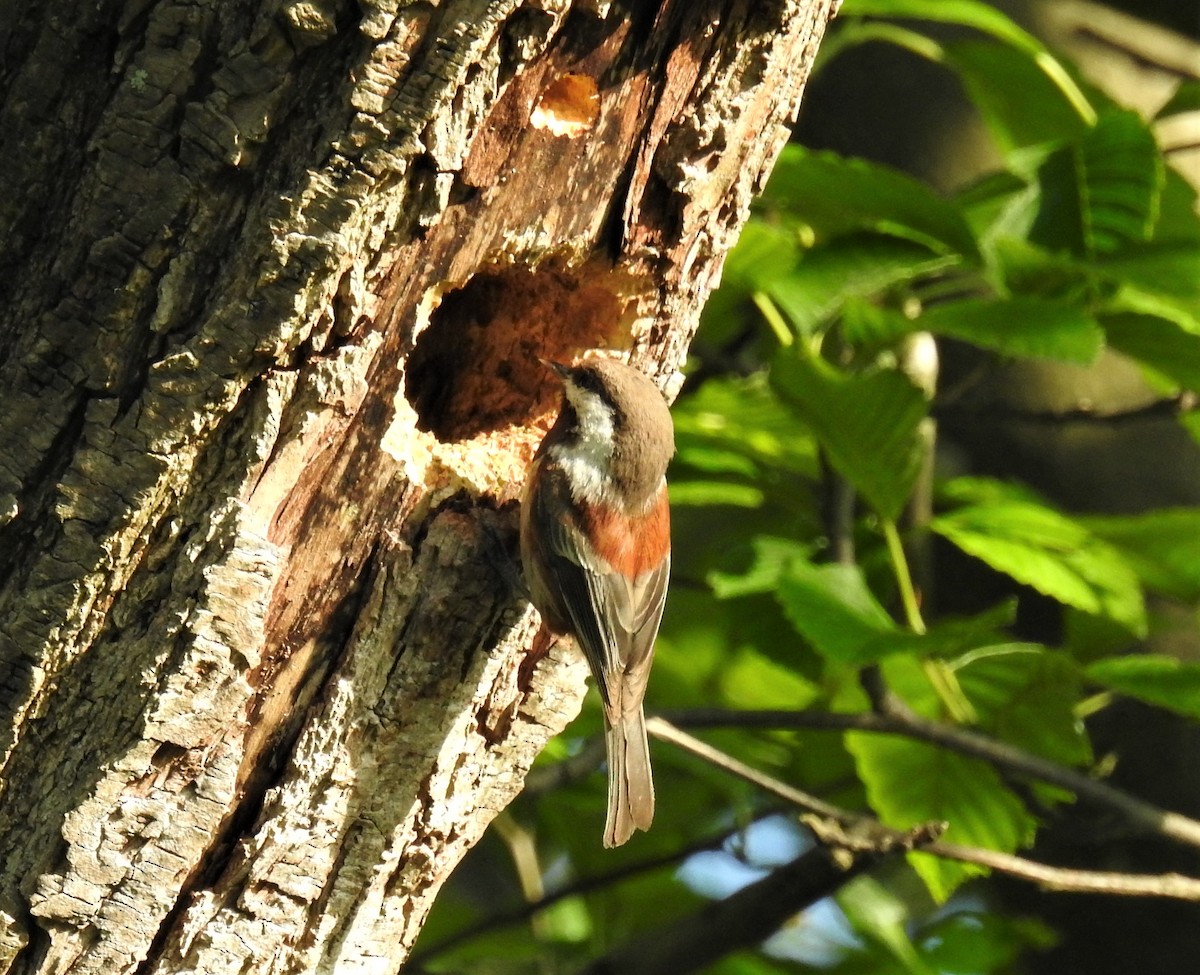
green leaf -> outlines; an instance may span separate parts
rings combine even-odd
[[[1088,365],[1096,359],[1103,345],[1104,334],[1097,321],[1076,304],[1032,298],[974,299],[944,303],[931,308],[914,321],[916,325],[936,334],[955,338],[1011,356],[1052,359]]]
[[[1087,517],[1079,520],[1092,532],[1119,550],[1147,587],[1183,600],[1200,600],[1200,509],[1195,508],[1160,509],[1141,515]]]
[[[1026,918],[1012,918],[963,905],[963,909],[952,912],[940,912],[920,930],[917,941],[922,953],[937,971],[944,973],[998,973],[1015,971],[1020,957],[1030,948],[1049,949],[1056,941],[1053,931],[1042,922]]]
[[[904,376],[891,370],[859,374],[842,373],[821,360],[810,357],[798,346],[777,355],[770,377],[772,385],[814,433],[835,468],[853,484],[883,517],[894,521],[906,503],[919,472],[922,454],[918,428],[928,409],[924,395]]]
[[[718,599],[730,599],[758,593],[774,592],[782,575],[796,562],[806,563],[813,547],[788,539],[759,535],[752,540],[753,560],[749,568],[743,573],[711,572],[708,578],[709,585]]]
[[[855,236],[834,240],[809,252],[794,270],[773,280],[765,290],[800,333],[807,333],[839,313],[849,298],[874,296],[895,285],[949,269],[961,261],[957,256],[933,254],[927,247],[897,238],[877,236]]]
[[[1031,840],[1037,824],[1018,798],[1003,785],[992,766],[932,745],[892,737],[855,732],[846,734],[847,745],[855,760],[872,808],[887,825],[903,829],[923,822],[942,821],[949,823],[946,841],[1011,853]],[[937,901],[944,901],[963,880],[986,871],[982,868],[921,854],[910,854],[910,860]]]
[[[936,4],[925,0],[846,0],[839,15],[843,17],[866,16],[934,21],[972,28],[986,33],[1032,55],[1046,50],[1040,42],[995,8],[978,0],[937,0]]]
[[[1187,331],[1175,322],[1156,316],[1131,314],[1109,315],[1103,319],[1110,346],[1141,363],[1185,389],[1200,390],[1200,335]]]
[[[1098,257],[1095,263],[1096,271],[1101,275],[1116,281],[1132,283],[1145,293],[1166,296],[1200,302],[1200,240],[1172,240],[1152,243],[1116,253]]]
[[[1092,614],[1106,616],[1125,626],[1133,635],[1145,635],[1147,626],[1144,603],[1137,577],[1118,552],[1086,529],[1083,525],[1054,510],[1031,502],[999,501],[984,505],[969,505],[932,519],[931,528],[967,553],[978,558],[994,568],[1060,602]]]
[[[973,105],[979,110],[993,137],[1002,150],[1007,151],[1026,146],[1082,136],[1088,127],[1076,105],[1059,84],[1049,76],[1028,49],[977,41],[964,41],[947,44],[944,50],[945,61],[960,77],[970,96]]]
[[[735,709],[772,708],[791,709],[809,707],[818,698],[817,687],[796,673],[794,667],[784,665],[758,652],[744,649],[727,657],[717,678],[722,704]]]
[[[968,27],[987,33],[1027,56],[1061,89],[1080,117],[1090,121],[1095,113],[1084,95],[1059,62],[1053,58],[1040,42],[991,5],[973,0],[859,0],[847,0],[841,12],[842,17],[866,16],[928,20]],[[1023,93],[1025,89],[1011,89]]]
[[[925,633],[920,634],[906,630],[890,631],[874,637],[855,651],[855,659],[862,662],[882,660],[894,654],[908,654],[919,658],[956,656],[977,648],[991,646],[1001,641],[1001,630],[1015,622],[1016,601],[1008,601],[978,616],[962,619],[942,619],[931,624]]]
[[[721,506],[751,509],[761,508],[765,500],[764,493],[751,485],[719,480],[690,479],[682,479],[670,484],[670,503],[672,507],[710,507]]]
[[[982,727],[1001,739],[1047,759],[1068,766],[1085,765],[1091,761],[1091,750],[1082,726],[1073,710],[1079,697],[1081,680],[1077,664],[1067,656],[1033,644],[1008,643],[977,649],[965,654],[952,664],[959,685],[975,708]]]
[[[857,933],[880,947],[891,963],[888,967],[912,975],[936,975],[933,971],[919,956],[909,936],[913,910],[911,899],[868,874],[857,878],[839,893],[837,900]]]
[[[1083,138],[1049,155],[1038,170],[1039,206],[1029,239],[1051,249],[1062,249],[1083,257],[1112,253],[1130,243],[1148,241],[1157,218],[1164,177],[1163,162],[1152,133],[1134,112],[1118,111],[1106,113]]]
[[[779,398],[761,375],[747,379],[725,378],[706,381],[694,394],[681,399],[672,411],[679,462],[713,474],[722,471],[757,479],[770,472],[816,478],[819,472],[815,443],[798,429],[794,414]]]
[[[774,279],[789,272],[799,258],[799,244],[795,230],[774,225],[752,216],[745,225],[737,243],[728,254],[722,273],[721,285],[706,304],[702,312],[701,330],[697,337],[699,343],[719,347],[735,340],[747,327],[747,310],[754,295]]]
[[[820,241],[866,230],[920,243],[940,254],[957,254],[974,261],[978,256],[977,244],[963,216],[954,203],[937,195],[926,185],[889,167],[841,157],[829,152],[813,152],[791,144],[784,149],[761,200],[765,206],[798,219],[810,226]]]
[[[1035,822],[1019,799],[1003,785],[992,766],[933,745],[902,738],[847,731],[846,746],[854,758],[872,808],[887,825],[902,829],[934,820],[949,824],[946,841],[1011,852],[1032,840]],[[942,709],[940,697],[930,682],[924,665],[911,656],[896,656],[883,660],[883,681],[915,711],[926,718],[937,719]],[[908,858],[937,901],[944,901],[964,879],[982,873],[984,869],[914,853]]]
[[[1044,504],[1043,498],[1025,484],[1005,481],[984,477],[960,476],[945,482],[939,486],[939,498],[948,504],[959,505],[972,504],[980,506],[1002,502],[1025,502],[1035,504]]]
[[[818,652],[830,660],[855,664],[869,662],[861,656],[863,648],[871,645],[874,638],[882,634],[897,631],[896,625],[870,591],[859,567],[834,564],[817,566],[807,562],[795,561],[780,576],[775,595],[792,625]]]
[[[1099,660],[1089,665],[1086,672],[1088,678],[1113,690],[1194,718],[1200,718],[1200,664],[1185,662],[1165,655],[1136,655]]]
[[[1172,167],[1166,167],[1159,219],[1154,229],[1154,240],[1161,242],[1197,241],[1200,237],[1200,212],[1197,208],[1198,190]]]

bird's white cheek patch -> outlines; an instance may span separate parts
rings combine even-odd
[[[578,388],[568,383],[566,387],[566,394],[577,416],[579,436],[574,443],[559,443],[551,451],[558,463],[567,473],[578,500],[593,503],[611,503],[613,499],[613,485],[609,474],[613,455],[614,420],[611,410],[598,395]]]

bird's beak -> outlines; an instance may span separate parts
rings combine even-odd
[[[546,367],[552,371],[561,381],[565,382],[569,378],[570,372],[570,367],[558,362],[539,357],[539,361]]]

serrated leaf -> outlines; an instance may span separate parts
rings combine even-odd
[[[1155,242],[1117,253],[1098,257],[1095,263],[1096,272],[1110,280],[1132,283],[1147,294],[1161,295],[1200,303],[1200,241],[1195,240]]]
[[[1152,133],[1138,116],[1130,111],[1107,112],[1082,138],[1049,155],[1038,170],[1039,208],[1029,235],[1033,242],[1051,249],[1063,249],[1082,257],[1112,253],[1131,243],[1147,241],[1156,222],[1164,177],[1163,163]]]
[[[926,247],[901,239],[877,236],[857,236],[835,240],[811,250],[789,274],[778,276],[764,289],[800,333],[808,333],[839,313],[848,299],[874,296],[893,286],[951,268],[961,261],[956,255],[936,255]]]
[[[806,563],[812,548],[790,539],[759,535],[752,540],[753,560],[749,568],[743,573],[711,572],[707,581],[718,599],[730,599],[758,593],[774,592],[778,585],[780,577],[796,562]]]
[[[978,0],[938,0],[937,4],[924,0],[846,0],[840,13],[842,17],[867,16],[935,21],[968,27],[984,32],[1030,54],[1036,54],[1044,50],[1043,45],[1003,13],[991,6]]]
[[[972,261],[978,258],[977,244],[961,212],[954,203],[941,197],[924,184],[893,169],[859,160],[847,159],[830,152],[813,152],[792,144],[785,147],[761,200],[765,206],[799,219],[812,228],[819,240],[866,231],[907,239],[943,254],[957,254]]]
[[[867,874],[858,878],[839,893],[838,902],[859,935],[878,945],[888,957],[889,962],[907,975],[937,975],[920,959],[909,934],[913,912],[911,902],[899,892]]]
[[[1180,508],[1176,509],[1162,509],[1139,515],[1115,516],[1094,516],[1081,519],[1082,523],[1097,536],[1119,549],[1146,586],[1179,599],[1192,600],[1200,598],[1200,508]]]
[[[998,737],[1027,751],[1064,765],[1084,765],[1091,761],[1091,750],[1082,726],[1073,710],[1079,696],[1081,679],[1077,664],[1065,655],[1034,644],[1007,643],[973,650],[951,664],[960,687],[975,708],[981,727]]]
[[[1093,363],[1103,346],[1104,333],[1097,321],[1077,304],[1032,298],[954,300],[932,307],[922,314],[912,318],[894,311],[857,302],[848,303],[843,312],[843,333],[849,343],[867,346],[892,342],[905,335],[921,331],[952,338],[1013,357],[1041,358],[1085,364]]]
[[[843,373],[795,348],[777,355],[770,377],[773,386],[815,435],[835,468],[857,488],[883,517],[894,520],[906,504],[920,468],[923,449],[917,428],[927,412],[926,398],[904,375],[891,371],[855,374]]]
[[[846,663],[863,663],[860,654],[878,635],[898,631],[895,623],[871,593],[859,567],[835,564],[819,566],[795,560],[780,575],[776,590],[776,597],[793,626],[819,653],[831,660]]]
[[[1113,690],[1194,718],[1200,718],[1200,664],[1181,661],[1173,657],[1147,654],[1104,659],[1087,666],[1086,674],[1088,678]]]
[[[1103,319],[1110,346],[1146,366],[1185,390],[1200,390],[1200,335],[1187,331],[1176,322],[1155,316],[1130,314],[1108,315]]]
[[[939,0],[935,4],[924,0],[848,0],[842,11],[842,17],[858,15],[926,20],[973,28],[988,34],[1030,59],[1062,92],[1080,117],[1089,120],[1094,116],[1094,111],[1086,98],[1064,68],[1037,39],[991,5],[975,0]],[[1010,89],[1023,93],[1025,89]]]
[[[725,378],[706,381],[695,394],[682,399],[672,410],[678,454],[681,461],[713,473],[718,469],[710,465],[720,460],[725,470],[759,478],[768,470],[815,478],[819,472],[815,443],[799,430],[793,412],[781,402],[762,375],[746,379]]]
[[[1104,334],[1097,321],[1076,304],[1039,299],[1019,298],[983,300],[972,299],[945,303],[931,308],[915,320],[918,326],[939,335],[952,337],[1011,356],[1052,359],[1088,365],[1095,360],[1103,345]]]
[[[750,290],[761,288],[776,278],[789,272],[799,259],[800,250],[796,235],[792,230],[752,218],[746,224],[736,244],[729,254],[722,271],[722,285],[731,284]]]
[[[882,660],[894,654],[908,654],[919,658],[956,656],[976,648],[994,645],[1001,641],[1000,631],[1015,622],[1016,604],[1014,599],[977,616],[963,619],[943,619],[931,624],[924,634],[905,630],[891,631],[872,638],[855,652],[855,659],[862,662],[872,662]]]
[[[1089,613],[1106,616],[1125,626],[1134,635],[1144,635],[1147,627],[1144,603],[1137,577],[1118,552],[1075,521],[1051,509],[1030,502],[1002,501],[983,506],[969,505],[932,519],[931,528],[967,553],[974,556],[996,569],[1056,600]]]
[[[1030,49],[977,41],[962,41],[944,45],[945,61],[963,81],[973,104],[980,112],[992,135],[1002,150],[1009,151],[1021,147],[1081,136],[1088,126],[1076,105],[1059,84],[1048,75]]]
[[[1037,823],[1017,797],[1004,786],[992,766],[931,745],[897,738],[854,732],[846,735],[848,748],[854,756],[871,805],[885,824],[901,829],[929,821],[949,822],[946,841],[1012,853],[1031,840]],[[982,868],[919,854],[910,854],[910,861],[938,901],[944,901],[963,880],[984,872]]]

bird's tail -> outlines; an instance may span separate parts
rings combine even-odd
[[[606,723],[606,739],[609,773],[608,806],[604,845],[611,848],[624,844],[636,829],[647,830],[651,824],[654,812],[654,790],[643,711],[639,705],[636,710],[619,716],[613,724]]]

